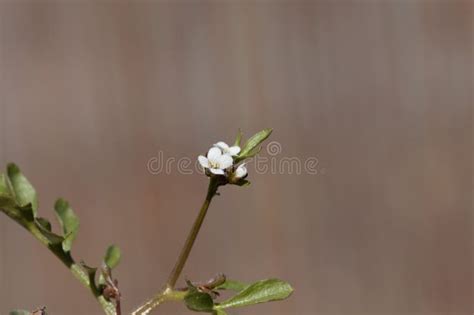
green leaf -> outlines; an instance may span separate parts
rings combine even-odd
[[[246,156],[246,158],[251,158],[255,156],[260,153],[260,152],[262,148],[261,146],[259,147],[257,147],[250,151]]]
[[[81,261],[79,265],[87,272],[90,284],[93,291],[95,293],[99,294],[99,291],[97,287],[96,279],[96,275],[98,268],[92,267],[88,265],[83,261]]]
[[[268,128],[261,131],[257,133],[249,139],[247,141],[243,147],[238,157],[239,161],[252,156],[258,153],[260,144],[268,138],[272,132],[272,129]]]
[[[287,283],[277,279],[271,279],[259,281],[247,287],[236,295],[229,299],[215,306],[215,309],[224,309],[234,307],[239,307],[272,301],[281,300],[290,296],[294,289]]]
[[[22,207],[26,206],[31,203],[34,216],[36,217],[36,212],[38,208],[38,200],[36,192],[34,188],[25,176],[21,172],[17,165],[10,163],[7,167],[7,171],[8,177],[14,192],[16,202],[18,206]]]
[[[50,222],[45,218],[41,217],[37,217],[36,220],[37,223],[41,228],[50,232],[52,231],[52,226]]]
[[[35,213],[33,209],[31,204],[29,204],[27,205],[22,207],[18,206],[15,207],[15,211],[19,211],[19,215],[23,221],[24,220],[25,220],[29,222],[33,222],[35,219]]]
[[[119,247],[115,245],[110,245],[107,249],[104,257],[102,266],[101,271],[99,275],[98,282],[99,285],[105,285],[106,281],[106,278],[111,276],[111,273],[112,269],[116,268],[119,263],[120,263],[121,257],[121,251]]]
[[[39,230],[48,240],[51,244],[61,244],[65,239],[61,236],[56,234],[51,231],[51,224],[48,220],[44,218],[39,217],[34,219],[35,224],[36,226]]]
[[[54,208],[63,233],[64,239],[62,246],[65,252],[69,252],[71,250],[72,244],[78,232],[79,226],[79,220],[73,211],[68,202],[62,199],[58,199],[55,204]]]
[[[186,305],[190,310],[198,312],[207,312],[212,313],[214,310],[214,303],[212,297],[208,294],[203,292],[199,292],[195,287],[188,283],[188,292],[184,299]]]
[[[120,262],[121,258],[121,252],[119,247],[115,245],[110,245],[107,250],[104,258],[104,262],[110,269],[114,269]]]
[[[12,193],[8,177],[4,174],[0,174],[0,208],[14,206],[15,204],[13,193]]]
[[[234,143],[234,146],[239,146],[239,148],[241,144],[241,140],[243,135],[241,130],[239,127],[238,133],[236,137],[236,139]]]
[[[216,309],[213,313],[213,315],[227,315],[227,314],[224,310],[220,309]]]
[[[245,289],[247,286],[246,284],[236,281],[228,279],[226,279],[226,281],[221,285],[217,287],[216,288],[216,289],[221,290],[229,290],[237,292],[239,292]]]
[[[90,276],[92,275],[94,278],[98,268],[94,267],[92,267],[88,265],[83,261],[82,262],[81,260],[80,265],[88,274]]]

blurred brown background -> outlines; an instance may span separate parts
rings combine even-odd
[[[473,2],[469,1],[236,1],[92,2],[1,1],[0,6],[0,161],[3,168],[8,160],[17,162],[39,190],[42,215],[52,218],[51,209],[56,196],[68,198],[81,219],[82,228],[73,253],[91,264],[98,264],[108,243],[118,243],[125,256],[117,272],[127,312],[158,290],[164,282],[204,196],[207,179],[201,175],[167,174],[151,175],[146,162],[163,151],[165,157],[196,157],[218,140],[232,141],[239,126],[249,135],[267,126],[276,129],[271,139],[280,143],[284,151],[278,157],[318,158],[318,174],[258,174],[250,169],[251,188],[225,187],[213,205],[184,273],[193,280],[206,279],[218,272],[246,281],[275,276],[290,281],[297,290],[290,300],[231,312],[235,314],[286,314],[290,315],[388,314],[473,314],[472,207]],[[51,314],[85,315],[101,313],[90,295],[51,255],[17,225],[0,216],[0,314],[6,314],[11,308],[33,308],[46,304]],[[189,314],[182,305],[166,305],[160,314]]]

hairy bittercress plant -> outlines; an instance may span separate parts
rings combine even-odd
[[[244,161],[258,154],[261,143],[271,135],[271,129],[265,129],[254,135],[241,147],[242,135],[240,131],[234,144],[230,146],[221,141],[213,145],[208,151],[206,156],[199,156],[198,160],[209,179],[208,190],[203,204],[191,229],[174,267],[170,273],[167,282],[161,291],[131,313],[131,315],[145,315],[150,313],[161,304],[170,301],[182,301],[192,311],[210,313],[216,315],[225,315],[227,309],[288,298],[293,290],[289,284],[277,279],[260,280],[252,284],[244,284],[227,278],[223,273],[204,283],[197,283],[186,280],[186,287],[182,288],[175,287],[191,251],[212,200],[218,193],[219,188],[228,184],[242,186],[251,184],[246,178],[248,174]],[[60,227],[60,234],[53,232],[51,223],[38,215],[38,199],[35,189],[15,164],[8,164],[6,174],[0,174],[0,210],[27,230],[54,254],[91,293],[99,303],[106,315],[121,315],[120,293],[117,280],[112,276],[112,270],[119,264],[121,255],[119,248],[113,244],[107,249],[100,267],[91,267],[73,258],[71,248],[79,229],[79,220],[67,201],[60,199],[56,202],[54,208]],[[10,315],[46,315],[44,307],[32,312],[19,310],[12,311]],[[235,293],[230,298],[220,302],[216,301],[220,290],[228,290]]]

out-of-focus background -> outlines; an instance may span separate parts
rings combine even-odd
[[[40,192],[40,214],[53,219],[51,208],[58,195],[69,200],[81,219],[81,230],[73,254],[92,265],[98,264],[108,243],[119,243],[125,256],[117,271],[126,313],[162,286],[203,198],[208,180],[202,174],[180,174],[175,163],[158,175],[146,166],[152,161],[197,157],[218,140],[232,142],[239,126],[247,136],[265,127],[274,127],[274,151],[261,154],[277,164],[287,157],[303,163],[312,160],[312,171],[281,170],[258,172],[250,165],[251,188],[224,187],[212,207],[183,275],[202,281],[221,271],[233,278],[248,281],[274,276],[290,281],[297,290],[289,301],[236,310],[232,314],[332,315],[347,314],[467,315],[473,313],[472,210],[473,1],[236,1],[97,2],[7,1],[0,2],[0,161],[3,168],[8,160],[18,163]],[[46,305],[51,314],[83,315],[100,314],[99,306],[59,262],[16,224],[0,216],[0,314],[6,314],[11,309]],[[189,314],[182,305],[165,305],[161,314]]]

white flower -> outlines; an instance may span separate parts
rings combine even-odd
[[[197,158],[202,167],[209,169],[211,173],[221,175],[225,175],[224,170],[228,168],[233,165],[233,160],[231,156],[227,154],[223,154],[219,148],[214,147],[209,150],[207,154],[207,158],[201,155]]]
[[[239,179],[245,177],[247,174],[247,168],[245,167],[245,163],[244,163],[240,165],[239,165],[237,169],[235,171],[234,176]]]
[[[214,143],[214,147],[220,148],[224,154],[230,155],[231,156],[235,156],[240,152],[241,148],[238,146],[234,146],[230,147],[224,142],[221,141],[215,144]]]

